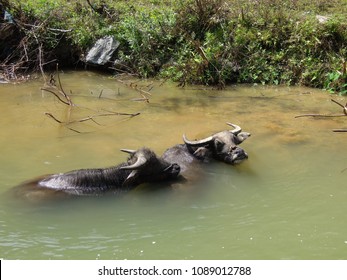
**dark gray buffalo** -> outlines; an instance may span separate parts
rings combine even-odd
[[[240,163],[248,158],[248,154],[241,148],[237,146],[250,136],[251,134],[247,132],[243,132],[239,126],[230,123],[226,123],[234,128],[233,130],[227,130],[216,133],[204,139],[192,141],[188,140],[184,134],[183,136],[184,144],[175,145],[165,151],[162,157],[165,161],[177,163],[181,169],[181,174],[189,181],[194,180],[200,176],[202,171],[201,168],[201,163],[213,160],[221,161],[232,165]]]
[[[128,161],[113,167],[96,169],[83,169],[57,174],[49,175],[30,181],[24,183],[12,189],[16,197],[24,197],[30,200],[40,200],[46,198],[80,196],[99,196],[107,193],[116,194],[128,191],[143,183],[149,182],[169,180],[177,177],[180,171],[179,165],[175,163],[169,163],[163,159],[156,156],[154,152],[147,148],[142,148],[136,151],[123,149],[122,151],[130,154]]]
[[[230,164],[236,164],[248,158],[247,154],[242,148],[236,147],[249,137],[252,135],[247,132],[242,132],[242,128],[237,125],[228,123],[227,124],[235,129],[231,130],[227,130],[216,133],[206,138],[200,140],[196,140],[192,141],[187,139],[185,135],[183,135],[183,139],[189,151],[194,155],[199,158],[204,160],[212,158]]]

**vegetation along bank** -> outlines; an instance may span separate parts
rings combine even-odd
[[[347,76],[346,71],[347,49],[347,1],[343,0],[184,0],[119,0],[115,1],[111,0],[1,0],[0,14],[0,80],[18,79],[35,71],[45,71],[59,64],[60,68],[75,67],[91,67],[86,62],[86,56],[97,40],[106,36],[115,40],[116,49],[107,62],[103,62],[102,68],[117,73],[131,73],[143,78],[154,77],[172,79],[181,85],[190,84],[202,84],[222,87],[231,83],[248,83],[302,85],[326,89],[341,94],[347,94]]]

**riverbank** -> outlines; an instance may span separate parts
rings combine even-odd
[[[2,18],[5,10],[12,16],[13,23],[8,19],[2,21],[0,31],[0,70],[4,79],[17,78],[35,71],[45,71],[56,67],[56,62],[62,67],[96,67],[86,64],[86,56],[97,40],[106,36],[111,36],[120,44],[109,61],[100,67],[114,73],[130,73],[143,78],[158,77],[177,81],[180,85],[191,84],[202,84],[222,87],[231,83],[248,83],[302,85],[326,89],[341,94],[347,94],[346,60],[347,56],[347,3],[342,0],[322,0],[313,2],[301,0],[268,0],[260,1],[232,0],[132,1],[81,1],[52,0],[46,1],[3,1]]]

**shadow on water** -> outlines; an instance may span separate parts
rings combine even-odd
[[[238,86],[219,91],[190,88],[181,89],[169,83],[162,85],[154,81],[149,103],[136,100],[142,96],[132,88],[109,78],[88,72],[74,72],[61,75],[65,90],[71,90],[77,106],[69,110],[51,95],[40,91],[41,82],[35,81],[20,85],[1,85],[0,104],[2,110],[1,127],[1,154],[0,257],[8,259],[344,259],[347,243],[347,227],[344,214],[347,210],[346,163],[343,147],[346,135],[332,133],[331,129],[345,126],[345,119],[326,119],[294,118],[297,114],[314,113],[331,113],[337,111],[326,92],[303,88]],[[182,142],[182,135],[186,134],[189,139],[198,139],[228,128],[226,122],[238,123],[244,130],[253,133],[241,146],[249,153],[249,160],[233,167],[219,162],[204,169],[205,179],[192,183],[180,182],[173,187],[161,184],[146,184],[131,192],[119,197],[105,197],[65,200],[34,205],[10,199],[4,194],[22,182],[40,175],[63,172],[76,169],[112,166],[124,161],[125,157],[119,150],[123,148],[134,149],[145,146],[152,148],[159,156],[169,147]],[[109,111],[141,114],[134,117],[119,115],[96,118],[96,122],[88,121],[66,125],[57,123],[46,116],[45,111],[64,121],[76,120]],[[97,97],[102,89],[102,98]],[[83,132],[77,133],[69,128]]]

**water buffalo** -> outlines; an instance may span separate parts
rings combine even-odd
[[[149,182],[168,180],[176,178],[180,171],[179,165],[175,163],[169,163],[163,159],[156,156],[154,152],[147,148],[142,148],[136,151],[123,149],[122,151],[130,154],[128,161],[113,167],[96,169],[83,169],[62,173],[44,176],[34,180],[26,182],[14,188],[14,192],[16,196],[24,197],[30,200],[39,200],[46,197],[99,196],[107,193],[116,194],[128,191],[142,183]]]
[[[195,150],[191,147],[185,144],[179,144],[170,148],[165,151],[162,157],[165,160],[169,162],[175,162],[179,165],[181,169],[181,173],[184,174],[188,169],[190,170],[198,164],[199,166],[201,163],[208,162],[213,158],[213,153],[207,148],[198,148]],[[227,153],[224,158],[224,162],[231,164],[235,164],[239,163],[248,158],[247,154],[242,148],[235,146]]]
[[[178,144],[166,150],[162,157],[165,161],[178,163],[180,167],[182,176],[186,178],[189,181],[194,180],[202,175],[201,164],[213,160],[222,161],[229,164],[237,164],[248,158],[247,153],[241,148],[237,146],[250,136],[251,134],[247,132],[242,132],[240,127],[230,123],[226,123],[234,128],[233,130],[229,130],[216,133],[211,136],[201,140],[189,141],[184,134],[183,136],[184,144]]]
[[[227,124],[235,129],[231,130],[227,130],[216,133],[206,138],[199,140],[192,141],[187,139],[185,135],[183,135],[183,139],[190,153],[191,153],[198,158],[206,160],[212,158],[230,164],[234,164],[238,163],[249,157],[243,149],[236,147],[249,137],[252,135],[247,132],[242,132],[242,128],[237,125],[229,123]]]

